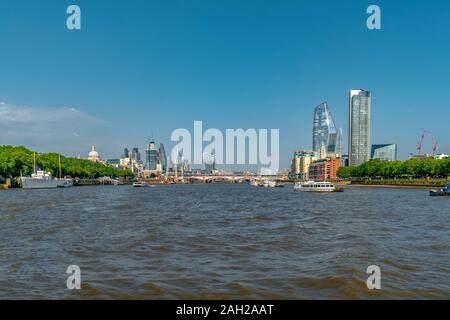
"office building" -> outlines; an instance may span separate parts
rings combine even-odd
[[[350,166],[356,166],[370,160],[370,125],[371,103],[371,95],[369,91],[361,90],[351,90],[349,96],[349,160]]]
[[[395,144],[374,144],[376,145],[372,145],[371,152],[371,159],[376,159],[389,161],[393,161],[397,160],[397,145]]]
[[[332,154],[336,153],[337,131],[329,108],[327,102],[323,102],[323,103],[316,107],[314,111],[313,128],[313,151],[319,153],[321,148],[325,147],[327,153]]]

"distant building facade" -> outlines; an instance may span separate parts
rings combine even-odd
[[[205,168],[205,174],[212,174],[216,171],[215,154],[208,154],[206,152],[203,156],[203,160]]]
[[[330,158],[328,159],[322,159],[317,161],[313,163],[309,166],[309,180],[320,181],[333,180],[337,179],[337,173],[340,167],[340,158]]]
[[[141,161],[141,157],[138,147],[134,147],[132,150],[130,158],[135,161],[139,163]]]
[[[317,106],[314,111],[313,126],[313,151],[319,153],[324,146],[327,153],[330,154],[335,154],[337,150],[336,151],[337,137],[337,132],[336,127],[329,108],[327,102],[323,102],[323,103]]]
[[[312,163],[319,159],[314,151],[305,150],[295,151],[294,153],[291,165],[291,173],[290,175],[292,179],[309,180],[309,168]]]
[[[159,153],[159,161],[161,165],[161,169],[163,174],[167,173],[167,157],[165,151],[164,145],[161,143],[160,142]]]
[[[349,162],[350,166],[356,166],[370,160],[370,131],[371,109],[371,92],[364,90],[351,90],[349,96]]]
[[[159,162],[158,159],[158,152],[155,148],[155,144],[153,140],[152,139],[149,143],[148,148],[146,151],[146,159],[145,168],[148,170],[153,171],[157,171]]]
[[[371,159],[376,159],[389,161],[393,161],[397,160],[397,144],[374,144],[376,145],[372,145],[371,152]]]
[[[127,147],[125,147],[121,158],[128,158],[129,156],[129,151]]]

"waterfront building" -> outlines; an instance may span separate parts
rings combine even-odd
[[[95,145],[92,145],[91,148],[91,150],[88,155],[88,160],[92,162],[101,162],[101,159],[98,152],[95,149]]]
[[[325,146],[327,154],[332,154],[336,153],[336,147],[337,131],[329,108],[327,102],[323,102],[323,103],[317,106],[314,111],[313,128],[313,151],[319,153],[321,148],[321,147]]]
[[[334,180],[338,179],[337,174],[338,170],[339,170],[341,159],[333,157],[335,158],[323,159],[316,161],[309,166],[309,180],[319,181]]]
[[[356,166],[362,164],[370,159],[370,131],[371,97],[371,92],[364,90],[351,90],[349,94],[349,162],[350,166]]]
[[[299,150],[294,153],[291,165],[291,173],[290,175],[292,179],[309,180],[309,166],[315,161],[319,159],[314,151],[304,150]]]
[[[376,159],[389,161],[393,161],[397,160],[397,144],[374,144],[376,145],[372,145],[371,152],[371,159]]]

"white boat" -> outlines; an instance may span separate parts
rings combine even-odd
[[[269,188],[273,188],[276,187],[276,182],[272,180],[264,180],[263,183],[263,187]]]
[[[22,188],[27,189],[35,189],[50,188],[67,187],[71,186],[69,181],[64,179],[65,180],[54,179],[50,172],[42,171],[43,170],[38,170],[29,177],[21,177]]]
[[[298,191],[309,192],[335,192],[337,189],[335,185],[333,183],[329,182],[320,182],[309,181],[305,182],[297,182],[294,186],[294,190]]]
[[[147,185],[145,182],[141,181],[137,181],[133,183],[132,186],[135,187],[146,187]]]
[[[58,188],[64,188],[73,186],[73,179],[63,178],[55,179],[50,172],[47,172],[43,170],[36,170],[36,159],[34,153],[34,165],[33,174],[29,177],[21,177],[21,184],[23,189],[35,189]],[[61,168],[60,170],[60,176],[61,174]],[[60,169],[61,167],[59,163]]]
[[[256,187],[260,186],[260,182],[257,181],[257,180],[253,180],[250,182],[251,186],[255,186]]]

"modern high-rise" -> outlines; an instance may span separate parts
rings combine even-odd
[[[131,155],[131,159],[137,161],[135,162],[139,162],[141,159],[141,157],[138,147],[134,147],[132,150]]]
[[[376,159],[389,161],[393,161],[397,160],[397,145],[395,144],[374,144],[376,145],[372,145],[371,152],[371,159]]]
[[[351,90],[349,94],[349,166],[356,166],[370,160],[370,131],[371,97],[371,92],[364,90]]]
[[[164,146],[161,142],[160,144],[159,151],[159,161],[161,165],[162,173],[166,173],[167,171],[167,159],[165,151]]]
[[[328,154],[332,154],[336,153],[337,131],[329,108],[327,102],[324,102],[315,108],[314,114],[313,127],[313,151],[319,154],[321,147],[325,147]]]
[[[336,149],[336,153],[338,156],[342,156],[343,152],[343,132],[342,128],[339,128],[338,131],[337,136]]]
[[[146,162],[145,166],[147,170],[155,171],[158,169],[159,159],[158,151],[155,148],[155,144],[153,140],[150,140],[148,147],[146,151]]]

